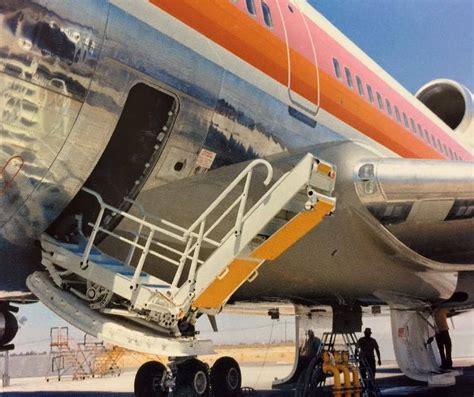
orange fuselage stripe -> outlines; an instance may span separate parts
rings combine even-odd
[[[151,0],[149,1],[269,76],[284,86],[288,86],[288,64],[286,44],[276,36],[232,5],[230,1],[212,0],[197,1],[193,0]],[[320,85],[320,104],[322,108],[369,137],[403,157],[414,158],[444,159],[443,156],[400,125],[379,111],[372,105],[358,96],[354,91],[343,85],[336,79],[319,69]],[[292,73],[291,89],[303,97],[314,102],[315,92],[317,88],[314,78],[314,64],[302,55],[291,49],[292,70],[298,72]]]

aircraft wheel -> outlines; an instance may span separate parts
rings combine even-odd
[[[162,364],[156,361],[148,361],[139,368],[135,377],[134,386],[134,391],[135,397],[163,397],[168,393],[164,390],[163,381],[166,374],[166,367]]]
[[[208,397],[210,393],[209,370],[208,365],[194,358],[186,361],[178,365],[178,370],[176,378],[176,382],[175,395],[178,397]]]
[[[232,397],[240,395],[242,379],[240,368],[236,360],[230,357],[222,357],[217,360],[212,367],[210,373],[212,389],[215,397]]]

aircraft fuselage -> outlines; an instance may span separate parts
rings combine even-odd
[[[167,2],[89,1],[78,8],[73,1],[5,1],[1,4],[1,20],[5,41],[0,60],[2,101],[2,171],[0,229],[1,266],[5,271],[5,297],[27,295],[23,277],[37,267],[40,253],[33,243],[45,231],[67,239],[78,213],[91,220],[97,210],[78,192],[83,185],[93,188],[118,207],[127,209],[126,196],[144,203],[149,212],[180,218],[184,223],[197,214],[191,209],[182,214],[182,206],[189,206],[189,196],[169,196],[177,181],[259,157],[274,158],[290,153],[310,151],[338,165],[338,214],[276,262],[264,267],[256,282],[239,290],[236,299],[281,299],[301,302],[352,299],[379,301],[374,292],[391,291],[433,299],[448,297],[455,290],[457,274],[453,272],[447,287],[441,288],[423,273],[404,266],[383,242],[378,242],[357,212],[368,213],[358,200],[353,181],[354,165],[363,159],[398,157],[434,159],[473,160],[468,150],[449,133],[449,128],[406,91],[317,14],[283,1],[268,1],[274,26],[270,29],[259,7],[254,17],[245,13],[245,3],[184,1],[172,6]],[[449,227],[466,237],[472,222],[463,220]],[[123,228],[119,220],[110,219],[111,227]],[[338,78],[333,59],[339,61],[341,74]],[[350,86],[345,68],[352,74]]]

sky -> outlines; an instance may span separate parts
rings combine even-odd
[[[468,0],[309,0],[312,5],[412,93],[429,81],[436,78],[452,78],[474,91],[474,1]],[[222,315],[217,320],[221,332],[213,335],[205,319],[199,323],[204,338],[214,337],[218,343],[254,341],[267,342],[272,340],[291,339],[294,333],[293,328],[294,320],[287,318],[274,323],[267,318],[253,318]],[[22,308],[20,315],[28,319],[21,328],[15,341],[19,352],[33,350],[40,351],[49,349],[49,330],[51,326],[67,326],[65,322],[61,320],[40,304],[35,304]],[[454,346],[454,355],[474,356],[474,347],[472,341],[472,331],[474,327],[474,314],[468,313],[456,318],[453,332]],[[364,326],[374,327],[374,336],[379,338],[387,356],[394,357],[390,344],[390,322],[387,316],[376,318],[364,318]],[[70,327],[72,336],[78,337],[83,334]],[[456,334],[460,341],[469,341],[456,344]]]
[[[468,0],[308,0],[314,7],[396,79],[407,89],[413,93],[427,82],[437,78],[449,78],[458,81],[474,92],[474,1]]]

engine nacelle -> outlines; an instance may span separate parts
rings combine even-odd
[[[0,314],[0,348],[5,345],[12,341],[16,335],[18,330],[18,323],[16,317],[9,311],[2,311]]]
[[[444,79],[437,79],[426,84],[417,91],[416,97],[423,103],[451,128],[456,132],[456,136],[471,147],[474,147],[474,102],[473,95],[468,88],[452,80]]]

